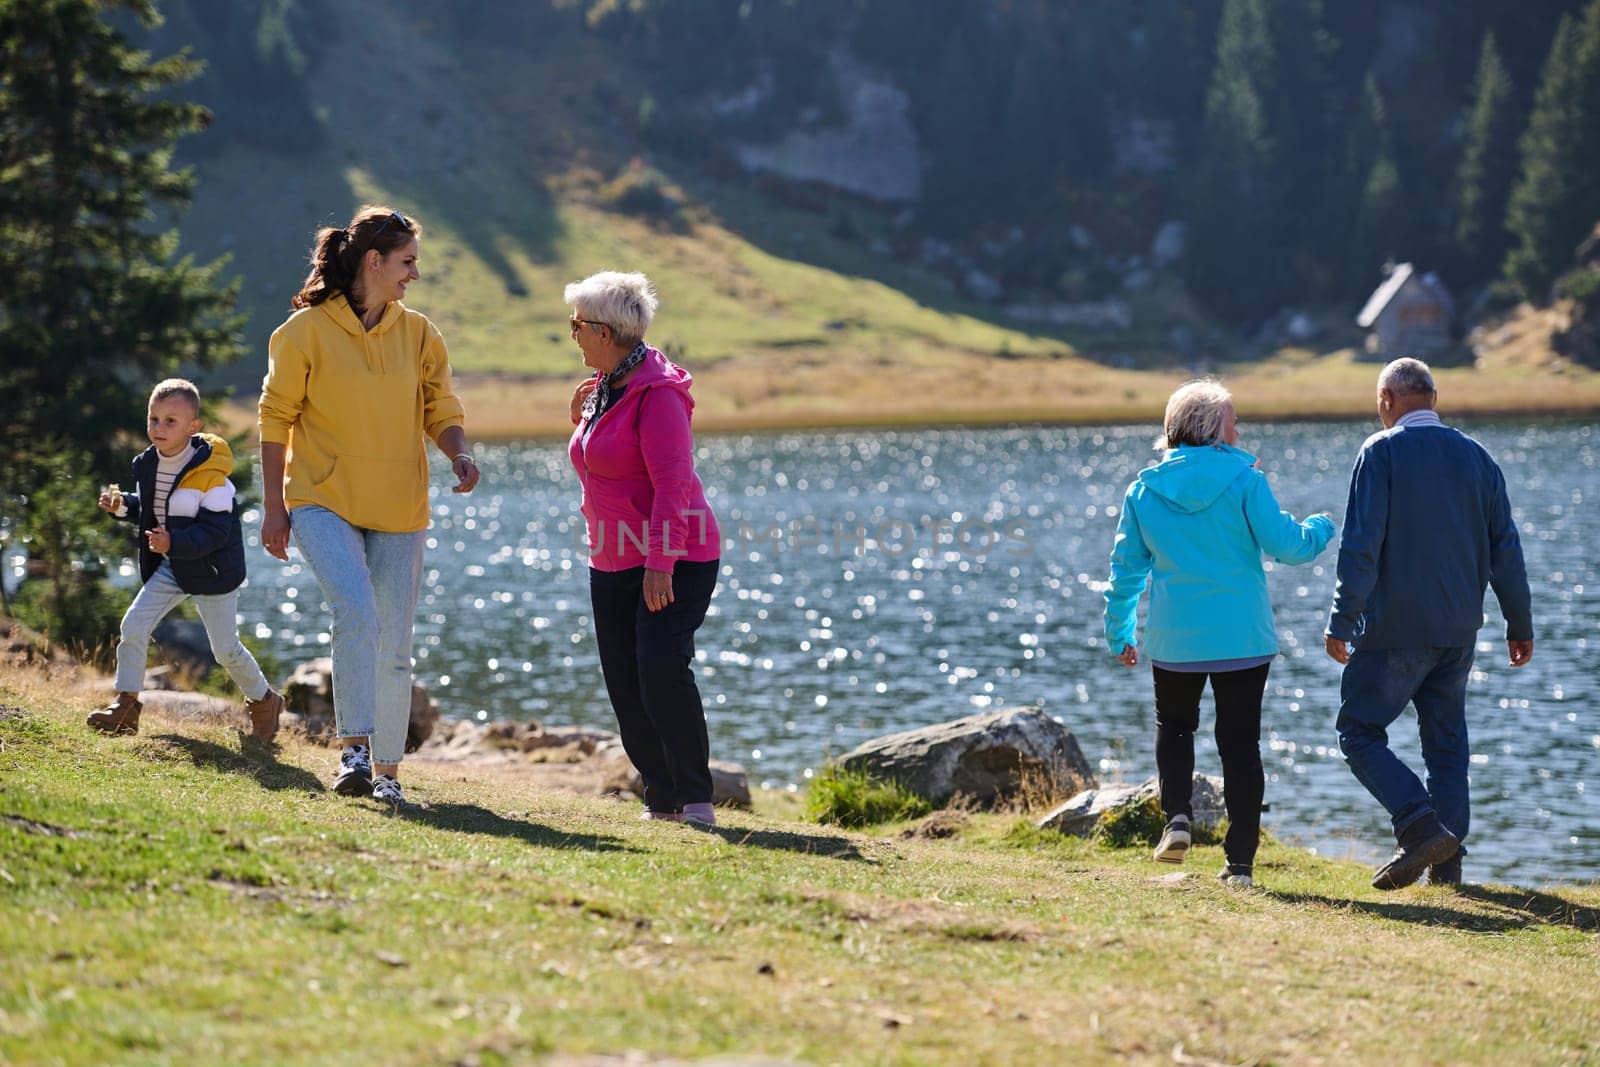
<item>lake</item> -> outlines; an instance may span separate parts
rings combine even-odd
[[[1155,425],[705,436],[698,443],[698,469],[726,537],[721,583],[699,641],[698,668],[715,756],[744,763],[754,784],[799,790],[826,759],[879,734],[1015,704],[1039,704],[1070,727],[1103,780],[1139,781],[1154,773],[1152,696],[1148,668],[1124,669],[1111,660],[1101,635],[1102,585],[1123,490],[1151,457]],[[1590,424],[1545,421],[1464,423],[1505,468],[1533,586],[1538,641],[1533,662],[1517,672],[1506,666],[1502,621],[1490,594],[1469,693],[1474,811],[1468,879],[1585,882],[1600,877],[1600,721],[1596,708],[1600,642],[1595,545],[1600,543],[1600,436]],[[577,483],[560,442],[478,446],[484,482],[470,497],[436,489],[416,642],[417,673],[448,715],[612,726],[591,632]],[[1344,766],[1333,730],[1340,670],[1321,650],[1337,546],[1309,566],[1270,568],[1282,653],[1272,668],[1262,730],[1270,832],[1326,854],[1376,860],[1393,846],[1386,817]],[[1351,460],[1376,423],[1244,424],[1241,446],[1258,454],[1283,506],[1300,515],[1324,509],[1341,521]],[[282,565],[255,550],[241,610],[251,631],[285,666],[326,650],[328,622],[313,580],[295,553]],[[1420,769],[1414,717],[1406,715],[1394,729],[1400,754]],[[1196,766],[1219,775],[1206,698]],[[435,484],[449,478],[435,455]]]

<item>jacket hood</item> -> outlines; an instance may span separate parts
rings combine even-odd
[[[229,443],[222,437],[208,433],[195,434],[191,441],[198,447],[203,443],[210,446],[210,456],[190,470],[189,474],[215,474],[225,477],[230,475],[234,466],[234,457]]]
[[[675,389],[683,394],[692,403],[689,392],[693,379],[689,372],[667,359],[660,351],[650,346],[644,359],[627,382],[628,387],[654,388],[664,386]]]
[[[1225,444],[1209,446],[1182,446],[1168,451],[1160,463],[1141,472],[1138,477],[1139,483],[1180,512],[1193,513],[1205,510],[1221,498],[1236,481],[1255,466],[1256,456]]]
[[[346,296],[337,292],[318,306],[326,315],[348,334],[357,337],[368,335],[376,336],[387,332],[403,314],[405,309],[401,301],[392,301],[387,304],[380,322],[370,331],[365,330]]]

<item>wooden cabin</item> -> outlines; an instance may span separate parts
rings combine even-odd
[[[1404,263],[1393,267],[1383,282],[1369,298],[1356,320],[1360,327],[1367,330],[1366,351],[1372,358],[1386,360],[1407,356],[1421,356],[1453,347],[1452,327],[1454,315],[1454,302],[1442,280],[1434,273],[1418,273],[1412,264]]]

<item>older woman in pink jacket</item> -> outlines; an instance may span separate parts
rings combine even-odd
[[[575,426],[568,453],[581,482],[590,553],[590,589],[602,671],[627,754],[645,782],[646,819],[715,824],[704,707],[693,675],[694,635],[706,616],[718,574],[721,534],[693,465],[691,376],[643,341],[658,301],[645,275],[603,272],[567,286],[563,296],[572,309],[571,334],[593,374],[575,389],[570,413]]]

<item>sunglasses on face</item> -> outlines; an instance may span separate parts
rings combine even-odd
[[[601,326],[609,326],[609,324],[594,320],[590,320],[579,318],[574,316],[569,318],[571,333],[575,336],[577,333],[580,325],[587,325],[597,329]]]

